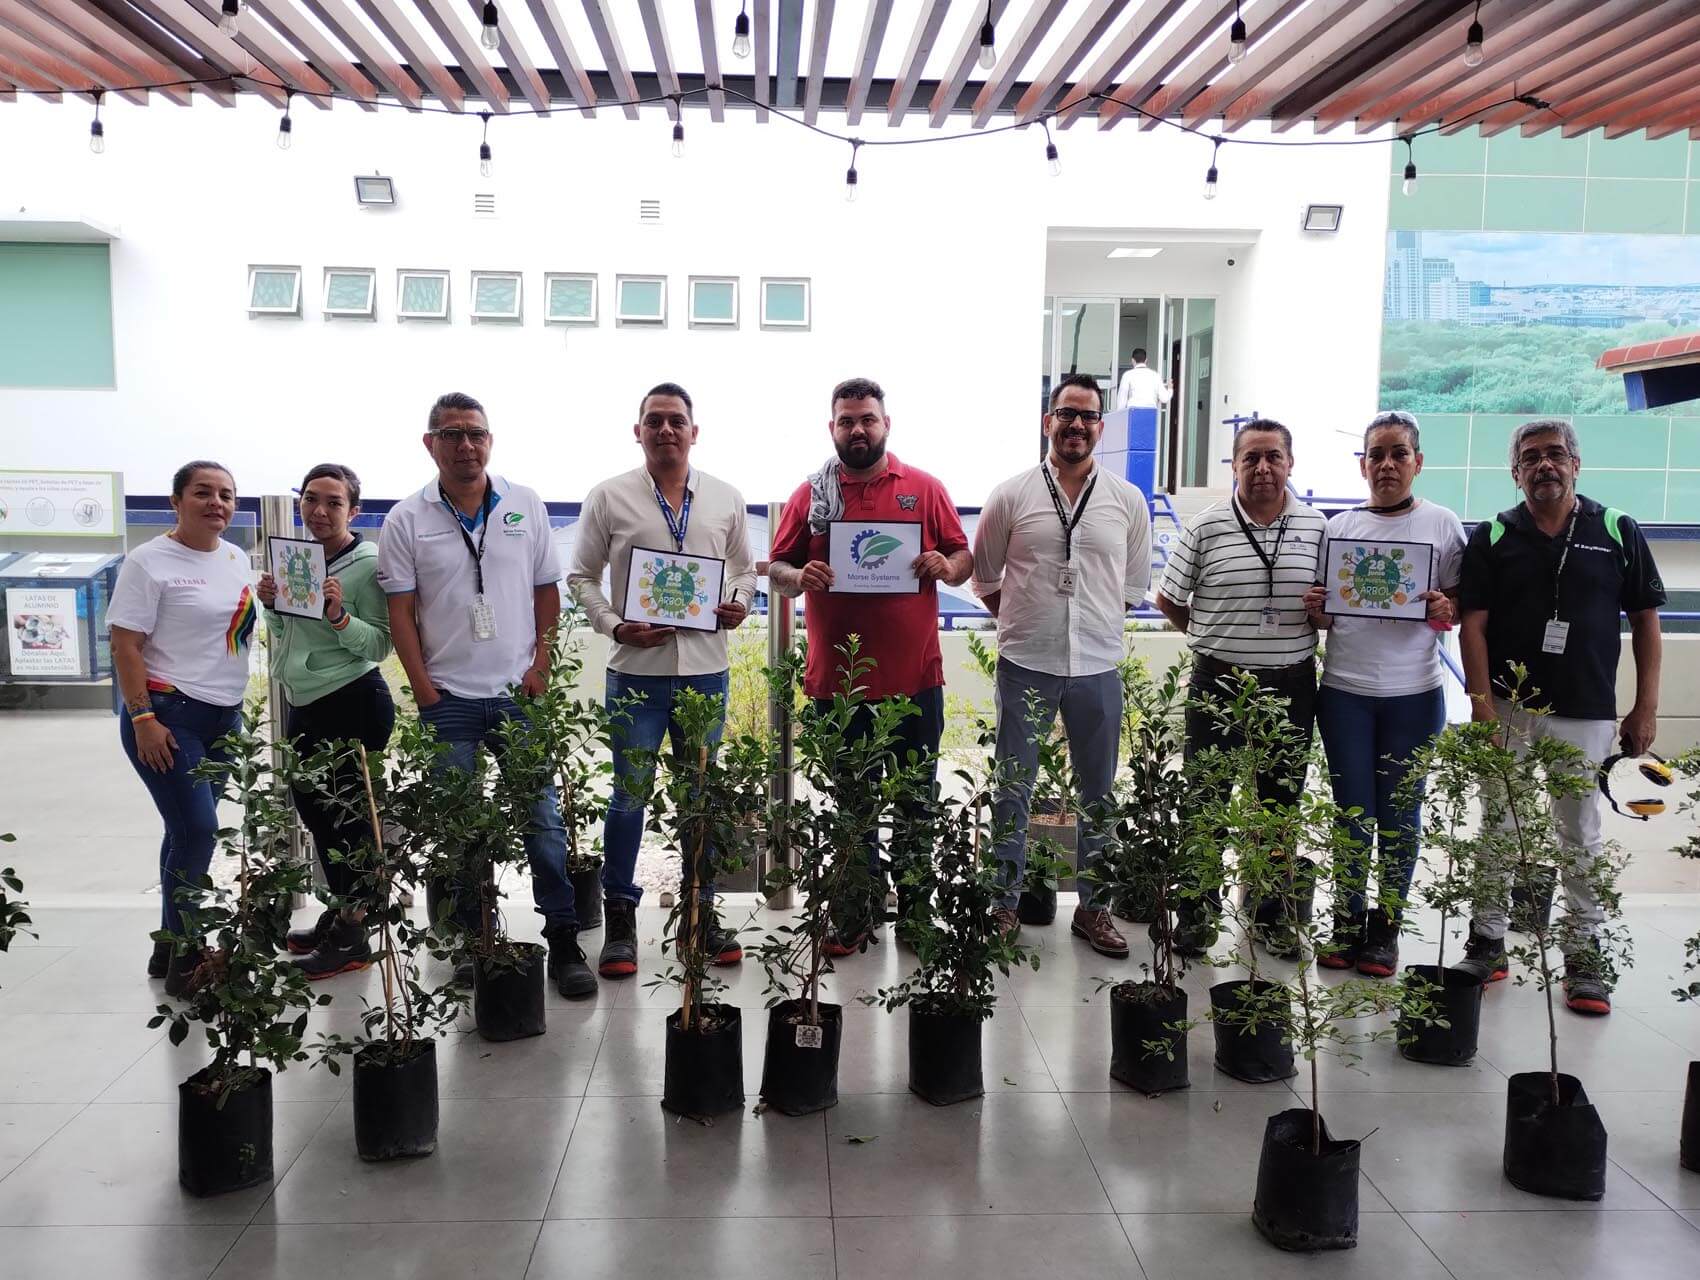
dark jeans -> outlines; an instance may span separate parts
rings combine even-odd
[[[572,887],[566,868],[566,839],[554,786],[546,783],[532,803],[524,841],[530,865],[535,908],[545,919],[546,932],[577,928]],[[433,728],[439,741],[449,744],[443,767],[470,771],[475,763],[477,746],[482,743],[493,753],[500,768],[502,744],[496,729],[503,723],[520,715],[517,705],[509,697],[467,698],[443,691],[439,701],[418,711],[421,720]],[[463,892],[456,902],[457,919],[466,927],[474,930],[478,925],[477,900],[467,900]]]
[[[1349,864],[1341,868],[1345,889],[1344,914],[1354,919],[1365,915],[1365,893],[1372,851],[1379,841],[1376,878],[1379,899],[1403,903],[1409,891],[1419,850],[1422,789],[1421,779],[1403,806],[1397,793],[1405,779],[1411,757],[1438,734],[1445,722],[1445,697],[1443,687],[1403,696],[1373,697],[1325,686],[1318,694],[1317,719],[1328,760],[1335,801],[1340,807],[1361,809],[1358,818],[1341,817],[1340,826],[1355,844]]]
[[[1225,679],[1231,684],[1238,680],[1240,668],[1200,654],[1194,660],[1185,715],[1184,758],[1189,761],[1209,748],[1231,750],[1244,746],[1244,735],[1219,723],[1211,711],[1225,695],[1219,682]],[[1287,699],[1289,721],[1301,731],[1307,751],[1314,733],[1317,686],[1314,658],[1280,668],[1246,668],[1263,690]],[[1262,804],[1296,805],[1305,784],[1305,770],[1302,764],[1290,770],[1275,770],[1256,778],[1256,790]],[[1196,794],[1202,806],[1221,799],[1203,786]],[[1220,890],[1210,890],[1206,896],[1211,908],[1220,908]],[[1228,832],[1217,832],[1218,846],[1227,844]]]
[[[218,795],[209,783],[191,775],[202,760],[224,761],[227,757],[215,744],[238,726],[240,706],[215,706],[178,693],[151,693],[151,703],[159,724],[169,730],[176,742],[171,769],[161,773],[139,762],[134,731],[128,715],[119,715],[121,744],[163,819],[165,829],[160,848],[161,929],[175,933],[182,933],[183,923],[177,891],[195,885],[208,872],[219,826],[217,812]]]
[[[301,706],[289,705],[286,717],[286,733],[304,758],[329,741],[360,741],[369,753],[386,747],[395,722],[395,708],[389,689],[377,668],[310,703]],[[334,899],[348,901],[360,897],[359,876],[347,862],[330,857],[332,849],[345,853],[374,842],[358,769],[345,765],[329,778],[329,788],[337,798],[334,804],[316,792],[298,788],[292,793],[296,808],[311,834],[327,888]]]

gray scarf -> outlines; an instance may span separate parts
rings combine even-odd
[[[841,461],[834,455],[816,472],[809,476],[810,494],[809,526],[813,534],[826,534],[830,522],[842,519],[844,515],[844,505],[841,484]]]

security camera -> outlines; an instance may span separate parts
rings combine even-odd
[[[1225,261],[1227,262],[1227,266],[1232,267],[1236,265],[1236,260],[1233,258],[1229,258]]]

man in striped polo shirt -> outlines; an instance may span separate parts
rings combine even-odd
[[[1155,602],[1171,623],[1186,635],[1194,659],[1185,728],[1185,754],[1188,759],[1212,747],[1229,749],[1242,745],[1216,722],[1209,704],[1220,696],[1222,680],[1237,681],[1240,670],[1251,674],[1263,689],[1287,698],[1290,718],[1309,744],[1314,725],[1316,633],[1302,600],[1312,582],[1327,520],[1288,491],[1287,483],[1294,458],[1289,428],[1271,419],[1253,419],[1235,435],[1233,457],[1236,494],[1197,515],[1172,552]],[[1215,893],[1181,911],[1174,943],[1183,955],[1202,956],[1215,938],[1219,895]],[[1258,779],[1258,794],[1263,803],[1295,804],[1304,786],[1304,767],[1300,763],[1291,769],[1276,769]],[[1297,942],[1290,929],[1279,927],[1281,902],[1272,900],[1258,905],[1256,920],[1262,940],[1277,954],[1293,954]]]

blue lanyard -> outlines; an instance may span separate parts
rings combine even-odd
[[[691,511],[692,496],[687,477],[687,484],[681,506],[680,516],[676,519],[659,486],[652,481],[656,499],[662,511],[675,544],[676,553],[683,554]]]

